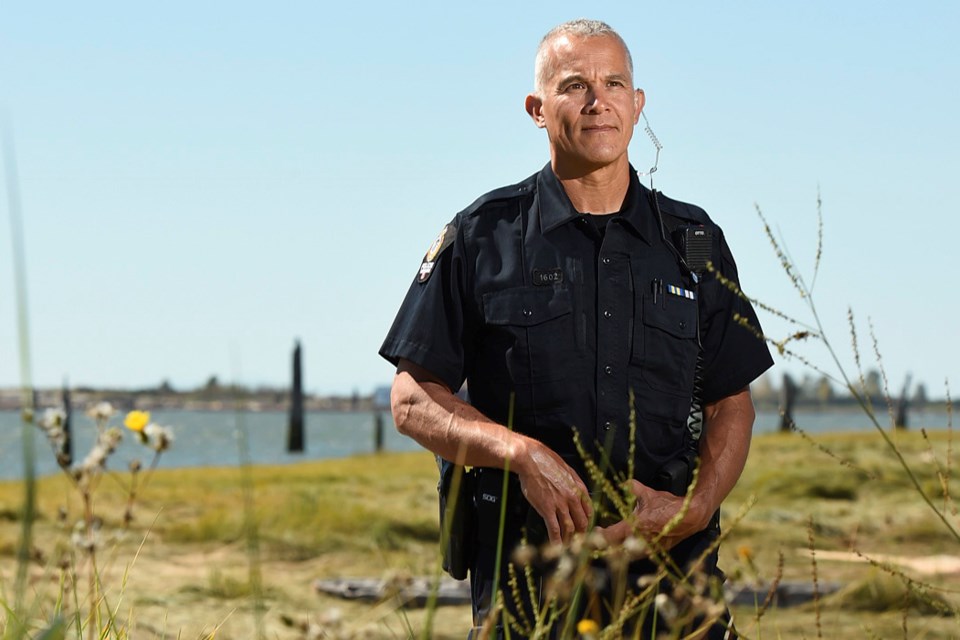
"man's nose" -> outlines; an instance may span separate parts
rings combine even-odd
[[[605,88],[601,87],[602,88],[591,88],[586,94],[586,102],[584,111],[588,113],[596,113],[605,110],[607,106],[608,94]]]

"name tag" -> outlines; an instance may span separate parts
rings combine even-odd
[[[552,269],[534,269],[532,273],[532,280],[534,285],[541,286],[547,286],[563,282],[563,272],[561,268],[556,268]]]

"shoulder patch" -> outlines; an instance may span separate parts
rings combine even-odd
[[[431,276],[435,266],[437,259],[443,251],[453,244],[456,234],[457,229],[455,225],[451,223],[445,226],[428,249],[419,270],[418,283],[425,283]]]

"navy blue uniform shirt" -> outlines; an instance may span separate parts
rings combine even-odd
[[[512,428],[543,442],[561,455],[592,486],[573,441],[574,429],[591,456],[608,460],[619,474],[629,469],[632,407],[635,429],[634,477],[646,484],[666,461],[678,454],[690,438],[686,425],[691,403],[698,352],[698,327],[703,350],[701,367],[702,401],[709,404],[745,387],[773,363],[765,344],[741,323],[760,329],[753,308],[708,271],[696,286],[662,232],[656,205],[667,218],[708,226],[713,232],[712,259],[715,269],[732,282],[739,282],[735,264],[721,231],[701,209],[656,194],[656,203],[631,168],[631,182],[622,210],[610,217],[602,236],[590,220],[576,211],[549,165],[521,183],[490,192],[456,215],[424,259],[379,353],[394,364],[404,358],[435,374],[456,392],[466,379],[471,404],[493,420],[507,425],[511,396],[515,398]]]

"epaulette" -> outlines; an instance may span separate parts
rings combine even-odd
[[[657,199],[661,209],[662,213],[673,216],[677,218],[699,224],[716,226],[704,209],[698,206],[688,203],[672,199],[666,196],[661,192],[657,192]]]
[[[508,200],[531,193],[535,188],[538,173],[533,175],[518,183],[498,188],[483,194],[467,207],[460,212],[457,216],[469,215],[475,212],[484,206],[500,200]]]

